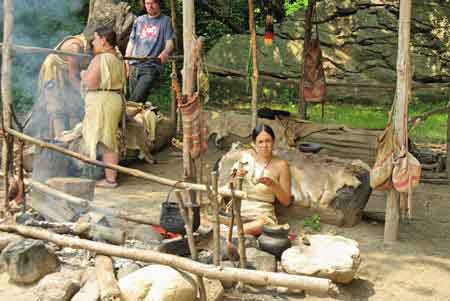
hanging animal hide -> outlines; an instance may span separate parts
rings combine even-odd
[[[302,93],[304,101],[309,102],[322,102],[326,93],[326,84],[325,75],[322,63],[322,54],[320,44],[319,34],[317,24],[315,28],[316,37],[311,39],[312,21],[315,17],[315,7],[312,7],[311,17],[307,18],[306,22],[310,22],[309,24],[305,24],[305,47],[303,55]],[[311,5],[315,5],[315,3],[311,3]],[[306,31],[310,31],[307,35]]]

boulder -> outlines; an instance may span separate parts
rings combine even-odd
[[[195,301],[197,294],[197,286],[195,280],[187,274],[176,270],[170,267],[161,265],[150,265],[132,273],[119,280],[119,285],[121,292],[122,301],[150,300],[167,301],[176,301],[180,300],[187,301]]]
[[[140,266],[137,264],[133,262],[129,262],[125,264],[117,271],[117,279],[119,280],[132,273],[140,269]]]
[[[282,254],[281,261],[283,269],[288,273],[293,274],[312,276],[326,278],[332,280],[333,282],[346,284],[351,282],[355,275],[361,262],[359,246],[356,241],[340,236],[324,235],[318,234],[316,235],[309,235],[308,238],[310,245],[305,245],[301,241],[299,245],[288,249]]]
[[[80,288],[82,271],[70,271],[65,271],[54,273],[46,276],[40,280],[38,285],[35,290],[36,301],[70,301]]]
[[[268,253],[255,248],[248,248],[247,250],[246,248],[247,264],[249,268],[251,268],[262,271],[272,272],[276,272],[277,266],[277,261],[274,255]]]
[[[100,293],[97,281],[96,273],[95,268],[88,268],[85,272],[82,278],[82,286],[81,288],[71,300],[72,301],[98,301],[99,297],[100,297]]]
[[[37,281],[46,275],[58,271],[60,266],[60,262],[56,255],[47,249],[43,241],[28,239],[23,239],[11,243],[2,251],[1,256],[5,263],[7,271],[12,281],[22,284],[29,284]]]

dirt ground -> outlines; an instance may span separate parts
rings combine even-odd
[[[340,228],[323,224],[321,232],[338,234],[356,240],[360,245],[362,261],[357,277],[350,285],[340,286],[341,293],[336,299],[346,300],[450,300],[450,186],[440,185],[421,184],[414,196],[414,220],[410,223],[403,223],[400,227],[399,242],[387,246],[383,242],[384,225],[378,222],[365,220],[353,228]],[[159,216],[159,205],[165,198],[170,188],[143,180],[120,175],[120,187],[114,190],[100,189],[96,191],[94,204],[110,207],[124,209],[146,215]],[[155,166],[133,162],[130,166],[164,177],[181,180],[182,170],[182,157],[171,148],[155,156],[158,162]],[[9,283],[7,274],[3,273],[0,277],[0,300],[32,301],[31,287],[20,287]],[[385,194],[373,193],[366,209],[370,211],[384,211]],[[269,298],[283,300],[336,300],[303,294]],[[211,165],[223,154],[213,148],[207,155],[206,163]],[[291,229],[298,231],[302,220],[291,220]],[[121,224],[126,228],[132,224]]]

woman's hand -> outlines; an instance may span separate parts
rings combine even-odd
[[[268,177],[262,177],[258,179],[257,178],[257,183],[260,183],[265,185],[269,187],[269,188],[273,188],[276,184],[276,182],[270,178]]]

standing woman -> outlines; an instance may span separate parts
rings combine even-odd
[[[88,91],[85,98],[85,117],[83,121],[83,138],[85,143],[85,147],[91,159],[96,159],[97,147],[102,154],[103,163],[118,164],[119,158],[117,135],[118,126],[121,119],[122,111],[122,94],[125,88],[126,82],[126,73],[124,64],[120,57],[120,53],[116,49],[116,34],[110,27],[100,27],[94,32],[93,48],[95,55],[86,71],[81,72],[81,79],[83,84]],[[96,187],[113,188],[117,187],[117,173],[115,170],[105,169],[105,179],[97,181]]]

